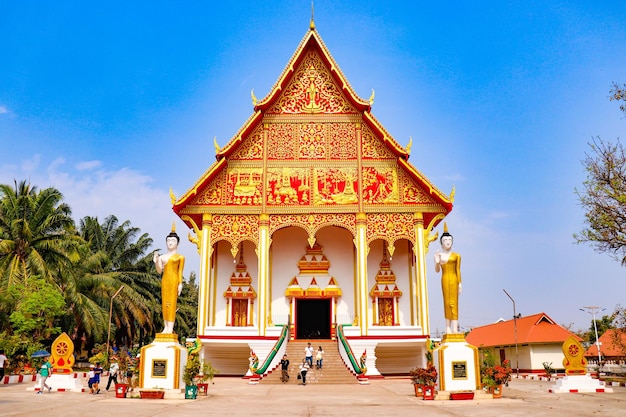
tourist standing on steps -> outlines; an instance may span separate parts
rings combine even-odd
[[[312,367],[313,365],[313,357],[314,349],[311,344],[310,341],[307,346],[305,348],[305,359],[308,363],[309,367]]]
[[[285,354],[280,362],[281,368],[281,382],[285,383],[289,381],[288,367],[290,362],[287,358],[287,355]]]
[[[46,384],[46,382],[48,378],[52,373],[52,366],[50,362],[49,361],[49,356],[45,356],[47,357],[44,357],[44,362],[42,365],[40,369],[41,381],[40,389],[37,393],[37,394],[41,394],[45,387],[46,388],[47,388],[49,394],[51,390],[51,387]]]
[[[309,367],[310,369],[308,362],[306,358],[305,357],[302,361],[302,365],[301,363],[299,370],[301,375],[303,385],[306,385],[306,377]]]
[[[321,345],[320,344],[316,353],[316,369],[322,369],[323,359],[323,353],[324,353]]]

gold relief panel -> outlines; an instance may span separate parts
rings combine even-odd
[[[391,153],[387,147],[366,125],[362,125],[362,159],[395,159],[395,156]]]
[[[260,125],[247,137],[243,140],[241,144],[233,155],[231,159],[248,160],[259,160],[263,158],[263,132],[262,125]]]
[[[315,168],[314,173],[314,205],[338,205],[355,204],[359,201],[357,192],[358,186],[357,172],[356,168],[350,168]]]
[[[309,123],[300,125],[300,129],[298,141],[298,158],[303,159],[326,159],[326,125],[321,123]]]
[[[286,113],[290,114],[311,113],[357,113],[345,98],[340,87],[335,84],[334,80],[323,62],[317,53],[310,51],[305,56],[301,64],[296,70],[291,80],[274,106],[270,109],[268,113]]]
[[[397,167],[363,167],[362,173],[363,177],[363,186],[362,197],[364,203],[375,204],[391,204],[399,202],[398,181]]]
[[[246,239],[254,242],[258,241],[258,227],[259,217],[256,215],[214,215],[211,227],[211,233],[214,238],[212,244],[219,240],[227,240],[236,248],[241,241]]]
[[[275,206],[309,205],[311,200],[311,189],[310,170],[306,168],[281,167],[283,168],[268,168],[267,175],[267,204]]]
[[[218,205],[222,204],[223,187],[222,186],[224,183],[224,173],[222,172],[208,184],[206,188],[196,197],[192,203],[192,205]]]
[[[412,242],[415,241],[413,225],[413,213],[368,213],[366,226],[367,230],[367,237],[366,239],[368,243],[379,238],[384,238],[389,241],[393,242],[398,239],[405,238]]]
[[[236,167],[228,170],[226,182],[225,199],[225,204],[230,205],[261,205],[262,173],[262,168]]]
[[[426,204],[435,204],[435,201],[419,186],[414,181],[414,180],[404,173],[401,173],[400,177],[400,181],[402,193],[402,204],[417,204],[421,205]]]
[[[287,226],[298,226],[303,228],[310,236],[314,237],[317,231],[325,227],[332,226],[341,227],[349,231],[354,237],[356,234],[356,215],[353,213],[303,213],[301,214],[284,214],[270,215],[270,220],[269,231],[271,235],[277,230]]]
[[[352,160],[357,158],[357,150],[356,129],[353,123],[332,123],[328,125],[329,127],[329,153],[330,159]]]
[[[296,158],[296,142],[294,139],[294,131],[296,128],[293,124],[279,123],[270,123],[268,129],[268,160],[291,160]]]

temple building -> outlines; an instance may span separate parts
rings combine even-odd
[[[224,146],[216,145],[216,162],[179,198],[172,196],[173,209],[192,231],[188,238],[196,244],[200,255],[199,284],[198,335],[203,345],[202,355],[223,375],[241,375],[255,373],[261,378],[275,367],[289,343],[305,340],[323,340],[327,350],[336,349],[354,374],[369,377],[406,373],[410,368],[425,364],[426,343],[430,334],[426,266],[429,243],[436,239],[433,229],[452,210],[453,194],[445,195],[408,161],[411,143],[404,149],[372,115],[374,92],[368,100],[359,97],[337,65],[311,20],[310,27],[272,89],[260,100],[252,92],[253,114]]]

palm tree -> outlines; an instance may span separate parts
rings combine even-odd
[[[0,294],[6,295],[9,288],[16,286],[28,287],[30,277],[39,276],[51,284],[58,286],[63,281],[65,273],[70,266],[72,256],[76,254],[78,240],[74,233],[74,223],[71,217],[71,208],[63,202],[63,195],[56,188],[47,188],[41,191],[25,181],[15,182],[15,188],[0,183]],[[0,310],[11,309],[16,301],[1,297]]]
[[[128,220],[120,224],[116,216],[110,215],[100,224],[97,218],[87,216],[80,221],[79,234],[86,243],[80,263],[76,265],[77,275],[77,296],[73,301],[76,307],[86,308],[90,315],[79,313],[75,314],[78,329],[100,341],[106,338],[105,330],[108,329],[108,311],[113,294],[123,285],[124,289],[113,300],[112,329],[112,340],[132,342],[139,331],[154,333],[153,317],[157,302],[154,294],[158,294],[158,280],[147,260],[146,253],[153,241],[145,233],[134,241],[141,230],[132,226]],[[98,314],[89,307],[92,301],[100,307]]]

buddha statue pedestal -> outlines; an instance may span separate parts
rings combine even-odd
[[[445,334],[439,347],[433,350],[433,361],[438,373],[438,388],[441,394],[445,396],[448,393],[460,391],[480,391],[480,374],[478,356],[478,349],[466,342],[463,334]]]
[[[163,334],[159,333],[151,344],[143,347],[142,346],[140,360],[140,370],[139,386],[140,390],[148,390],[161,389],[165,391],[165,398],[184,398],[184,392],[185,386],[183,380],[184,368],[186,364],[188,354],[186,348],[178,342],[178,336],[175,334]]]

